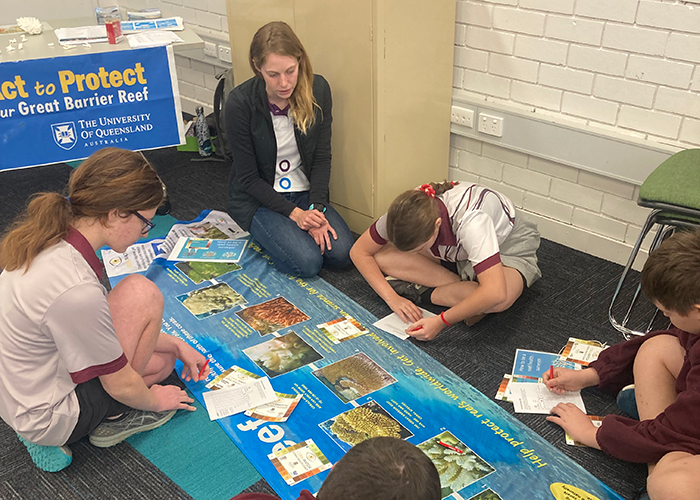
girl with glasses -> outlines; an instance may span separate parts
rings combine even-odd
[[[136,433],[158,427],[168,421],[178,409],[194,410],[191,398],[176,385],[160,385],[172,372],[177,358],[184,364],[183,378],[198,380],[198,373],[207,359],[184,342],[160,331],[164,299],[156,285],[141,275],[127,276],[108,293],[101,283],[103,266],[94,253],[104,245],[122,253],[153,227],[151,220],[164,195],[159,177],[147,161],[138,153],[108,147],[95,153],[71,173],[66,196],[56,193],[34,194],[25,213],[9,229],[0,242],[0,349],[0,417],[15,430],[39,469],[54,472],[65,468],[73,459],[68,445],[88,435],[93,446],[109,447]]]

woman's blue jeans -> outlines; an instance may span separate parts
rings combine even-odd
[[[319,247],[311,235],[299,228],[295,222],[288,217],[263,207],[258,208],[252,220],[249,232],[263,247],[277,269],[284,273],[306,278],[315,276],[324,264],[334,268],[344,268],[350,266],[349,252],[354,242],[351,232],[342,217],[331,206],[327,206],[325,217],[338,236],[338,240],[331,239],[332,248],[322,255]],[[280,193],[300,209],[309,210],[309,192]]]

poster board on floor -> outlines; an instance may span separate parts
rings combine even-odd
[[[208,380],[187,385],[201,402],[206,385],[233,367],[239,377],[269,377],[275,392],[303,396],[286,421],[261,419],[239,414],[217,421],[283,500],[295,500],[303,488],[317,493],[331,465],[337,462],[350,447],[371,434],[393,435],[417,445],[429,455],[441,473],[443,498],[521,500],[525,491],[528,499],[557,500],[609,500],[622,498],[572,460],[409,341],[402,341],[372,326],[376,318],[321,278],[302,279],[277,272],[256,242],[250,241],[238,268],[205,280],[174,262],[157,258],[145,274],[159,286],[165,298],[163,330],[185,340],[209,358],[211,371]],[[332,326],[343,317],[353,318],[352,326],[338,330]]]

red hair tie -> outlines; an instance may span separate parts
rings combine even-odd
[[[432,198],[436,197],[435,196],[435,191],[433,187],[429,184],[422,184],[419,189],[425,193],[427,195]]]

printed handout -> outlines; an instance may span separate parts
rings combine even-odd
[[[236,239],[208,239],[185,237],[181,237],[175,245],[167,260],[176,261],[215,262],[237,262],[241,259],[248,240]]]
[[[325,470],[329,469],[333,466],[330,462],[311,439],[307,440],[279,450],[267,456],[288,485],[293,485]]]
[[[586,414],[586,410],[581,396],[580,391],[570,392],[560,395],[553,393],[543,383],[533,383],[511,382],[509,386],[515,413],[549,414],[551,409],[560,403],[573,403]]]
[[[245,415],[259,420],[263,420],[275,422],[283,422],[287,421],[289,417],[302,398],[302,394],[287,394],[275,392],[277,400],[246,410]]]
[[[344,316],[344,317],[329,321],[325,323],[317,325],[317,328],[330,340],[335,344],[358,337],[368,332],[368,330],[352,317],[348,316]]]
[[[153,260],[159,257],[167,257],[181,237],[191,237],[213,239],[237,239],[247,237],[249,233],[242,230],[230,216],[224,212],[216,211],[210,211],[202,220],[195,222],[174,224],[168,233],[167,238],[159,238],[130,246],[125,252],[120,254],[106,247],[101,248],[102,258],[108,278],[112,277],[146,271]]]
[[[515,375],[529,377],[539,379],[545,371],[549,370],[550,366],[568,368],[577,370],[582,368],[580,364],[569,361],[557,354],[535,351],[521,349],[517,349],[512,374]]]
[[[404,340],[410,337],[405,331],[413,322],[404,323],[401,319],[395,312],[373,323],[374,326],[403,340]],[[435,316],[435,314],[422,308],[420,308],[424,318]]]
[[[561,356],[569,361],[580,364],[587,367],[591,362],[596,360],[600,354],[607,346],[597,341],[569,338],[568,342],[562,351]]]
[[[224,388],[219,390],[206,392],[203,395],[210,420],[215,420],[239,413],[244,411],[276,400],[277,398],[268,378],[261,378],[247,384]]]

